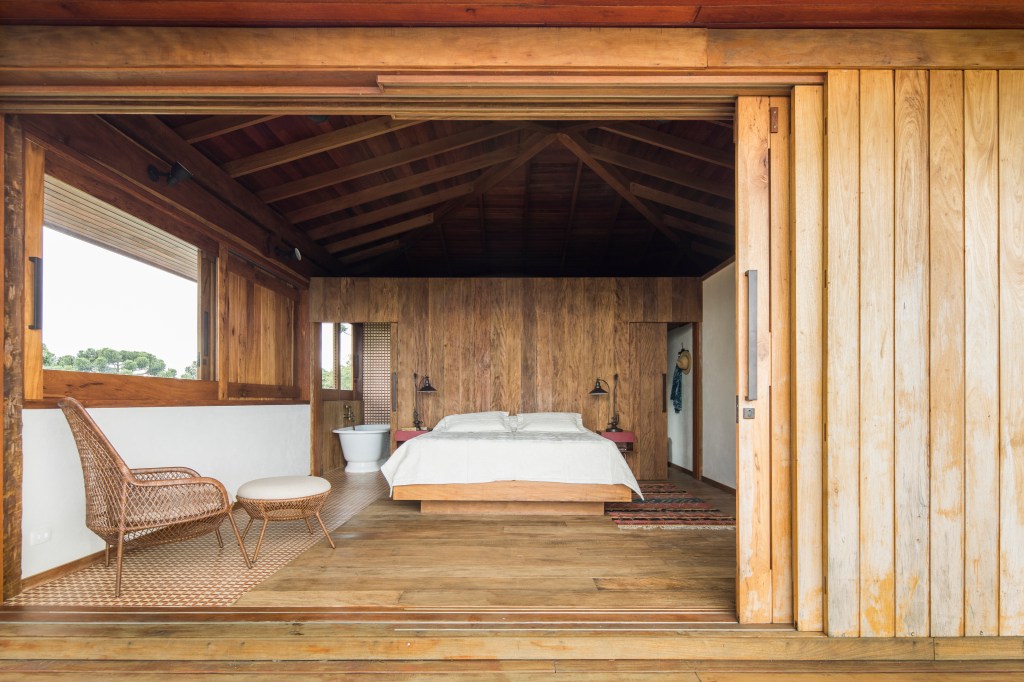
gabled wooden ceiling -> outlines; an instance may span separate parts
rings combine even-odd
[[[208,117],[165,116],[162,121],[239,183],[336,257],[336,272],[380,276],[697,276],[714,268],[733,254],[733,134],[731,121],[426,121],[354,116],[222,116]]]
[[[205,0],[0,0],[1,23],[88,25],[235,26],[628,26],[735,28],[1017,28],[1024,27],[1024,8],[1018,0],[943,1],[911,0],[827,0],[823,2],[801,3],[778,0],[706,0],[684,3],[667,0],[483,0],[472,2],[453,0],[241,0],[222,2]]]

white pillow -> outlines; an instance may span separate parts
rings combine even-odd
[[[580,413],[554,412],[540,412],[536,413],[524,413],[516,416],[516,431],[529,432],[582,432],[586,430],[582,424],[582,419]]]
[[[504,432],[511,431],[511,426],[507,412],[492,411],[486,412],[459,414],[445,416],[435,427],[434,431],[461,432]]]

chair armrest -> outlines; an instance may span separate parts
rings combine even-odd
[[[128,488],[129,508],[139,508],[139,504],[147,505],[146,499],[167,511],[168,516],[176,520],[192,516],[207,516],[211,513],[230,510],[231,504],[226,490],[221,482],[215,479],[206,477],[190,477],[160,480],[141,480],[129,482]]]
[[[201,476],[195,470],[185,467],[164,467],[162,468],[136,468],[130,470],[133,476],[140,481],[163,480],[185,478],[197,478]]]

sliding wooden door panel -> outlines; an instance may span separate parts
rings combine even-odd
[[[666,357],[667,337],[667,323],[631,323],[629,327],[630,339],[630,369],[633,410],[632,429],[636,435],[637,469],[634,473],[639,480],[663,480],[667,478],[668,446],[667,423],[667,361]]]

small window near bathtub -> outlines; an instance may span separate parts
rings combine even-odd
[[[321,368],[322,388],[349,391],[353,390],[353,325],[348,323],[322,323],[321,328]]]
[[[45,176],[42,247],[46,265],[42,272],[42,336],[44,369],[140,376],[199,379],[199,294],[200,248],[53,177]]]

